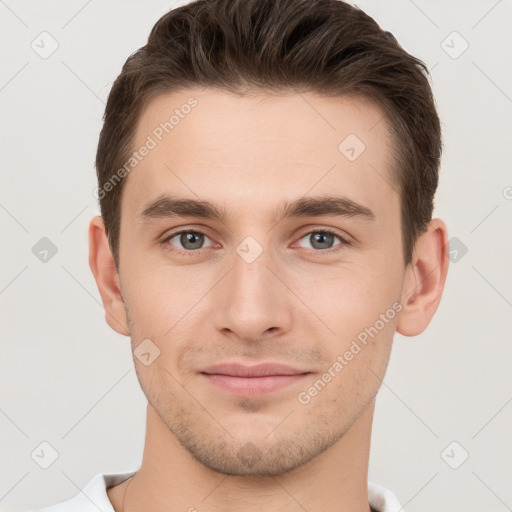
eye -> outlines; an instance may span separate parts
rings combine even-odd
[[[180,230],[169,235],[162,240],[164,247],[169,250],[184,253],[188,253],[199,252],[203,249],[214,245],[209,237],[201,231],[197,230]],[[305,247],[321,252],[329,252],[341,249],[350,243],[344,237],[328,229],[322,229],[320,230],[310,231],[300,238],[298,243],[304,239],[308,245]],[[210,244],[205,245],[205,239],[210,241]],[[339,242],[335,243],[336,238]]]
[[[339,235],[329,230],[323,229],[309,232],[298,241],[305,240],[309,244],[309,248],[316,250],[324,251],[332,249],[335,247],[348,244],[348,241]],[[336,237],[341,243],[334,243]]]
[[[189,252],[197,251],[204,248],[204,242],[205,238],[209,240],[206,234],[200,231],[194,230],[183,230],[171,234],[165,238],[162,242],[168,249],[173,250]],[[176,243],[182,246],[175,248]],[[176,241],[172,241],[176,239]]]

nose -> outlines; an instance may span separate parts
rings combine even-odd
[[[234,255],[232,269],[215,289],[215,294],[212,298],[215,302],[215,327],[224,334],[248,342],[266,339],[271,335],[277,336],[290,330],[295,298],[285,284],[286,280],[281,269],[265,250],[255,261],[247,262],[237,254]]]

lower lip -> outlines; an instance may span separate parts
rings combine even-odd
[[[301,380],[308,374],[282,375],[278,375],[259,377],[241,377],[216,374],[202,374],[208,379],[210,383],[231,393],[237,396],[245,396],[249,395],[253,396],[266,394],[271,392],[276,391]]]

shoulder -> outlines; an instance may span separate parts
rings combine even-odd
[[[109,500],[106,490],[111,487],[117,485],[125,480],[135,473],[135,471],[130,472],[105,474],[101,473],[96,474],[76,495],[71,498],[53,505],[32,511],[33,512],[68,512],[71,510],[74,512],[115,512]]]

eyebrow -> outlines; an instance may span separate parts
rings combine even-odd
[[[269,217],[272,222],[277,222],[289,218],[315,216],[326,216],[357,217],[369,220],[375,220],[375,215],[372,210],[346,197],[318,196],[313,197],[309,196],[285,202]],[[146,222],[152,219],[170,218],[182,216],[187,216],[206,219],[218,220],[224,223],[228,221],[231,217],[223,207],[207,201],[184,198],[179,198],[163,194],[153,201],[146,204],[139,215],[140,220]]]

